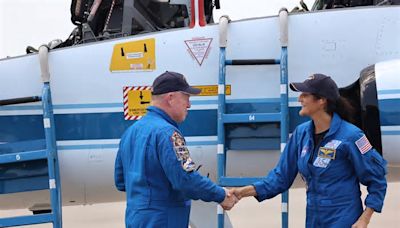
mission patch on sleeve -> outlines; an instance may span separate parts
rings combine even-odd
[[[194,161],[190,158],[190,153],[186,145],[185,139],[177,132],[175,131],[171,137],[171,141],[172,141],[175,153],[177,157],[178,161],[180,161],[183,169],[188,172],[195,170],[195,165]]]

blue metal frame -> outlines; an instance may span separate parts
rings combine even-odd
[[[54,228],[62,228],[61,187],[60,175],[56,144],[54,115],[49,82],[45,82],[43,87],[42,94],[43,120],[44,128],[45,132],[46,150],[39,150],[19,152],[0,155],[0,164],[4,164],[42,159],[47,159],[48,171],[49,179],[48,186],[50,193],[51,206],[52,212],[44,214],[36,215],[13,217],[0,219],[0,227],[5,227],[25,225],[29,225],[52,222]]]
[[[53,222],[53,227],[58,228],[62,228],[62,216],[61,201],[62,203],[61,194],[61,184],[58,159],[56,142],[55,131],[55,125],[53,109],[50,87],[49,82],[45,82],[43,90],[42,98],[43,112],[44,110],[43,116],[45,131],[46,144],[48,152],[49,183],[50,197],[52,210]],[[49,124],[47,125],[46,120]]]
[[[53,217],[52,216],[50,213],[45,213],[47,214],[42,214],[31,216],[21,216],[10,218],[5,218],[0,220],[0,227],[9,227],[13,226],[30,225],[36,224],[47,223],[52,222]]]
[[[223,123],[243,123],[250,122],[248,123],[265,122],[269,122],[280,121],[282,116],[278,113],[270,113],[266,114],[262,113],[251,113],[249,114],[224,114],[222,115],[222,119]]]
[[[289,119],[288,96],[288,57],[287,47],[282,47],[281,52],[280,76],[281,86],[281,125],[281,152],[283,152],[284,146],[288,140],[289,126]],[[288,228],[288,211],[289,195],[287,190],[282,195],[282,228]]]
[[[225,144],[225,131],[223,119],[223,116],[225,112],[226,97],[225,96],[225,87],[226,81],[225,83],[226,64],[225,66],[226,60],[226,47],[220,47],[219,75],[218,86],[218,96],[217,131],[218,140],[217,159],[218,164],[217,169],[217,181],[220,185],[220,178],[225,176],[226,155]],[[218,227],[224,227],[224,219],[225,215],[223,209],[222,212],[218,209]],[[221,91],[220,87],[223,87],[223,91]]]
[[[282,47],[281,52],[281,58],[272,60],[226,60],[226,47],[220,47],[219,73],[218,88],[219,86],[218,99],[218,118],[217,122],[218,144],[217,163],[218,161],[217,174],[217,181],[220,186],[241,186],[248,185],[263,178],[261,177],[242,178],[234,177],[226,177],[226,157],[225,134],[225,123],[245,123],[268,122],[281,122],[281,127],[280,131],[281,139],[281,153],[288,139],[289,125],[288,91],[288,84],[287,47]],[[280,84],[281,88],[280,101],[280,113],[257,113],[225,114],[226,105],[225,84],[226,78],[226,65],[254,65],[259,64],[280,64]],[[282,228],[288,228],[288,203],[289,197],[287,191],[282,194]],[[225,215],[223,210],[218,210],[218,227],[224,227],[224,223]]]
[[[1,155],[0,164],[5,164],[15,162],[31,161],[33,160],[46,159],[47,157],[47,150],[38,150],[36,151],[30,151],[19,153],[13,153]]]

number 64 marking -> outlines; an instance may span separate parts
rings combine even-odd
[[[255,119],[255,115],[249,115],[249,121],[254,121]]]

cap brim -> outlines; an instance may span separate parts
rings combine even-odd
[[[312,91],[312,89],[308,87],[305,83],[290,83],[290,88],[292,91],[303,92],[311,93]]]
[[[202,89],[191,87],[189,86],[188,88],[181,92],[189,93],[188,94],[192,95],[196,95],[200,94],[201,90]]]

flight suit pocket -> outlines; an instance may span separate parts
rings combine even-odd
[[[380,173],[386,175],[388,173],[387,168],[387,161],[381,156],[377,153],[372,153],[371,160],[372,160],[373,168],[375,172]]]
[[[168,218],[167,214],[166,209],[148,208],[146,209],[142,209],[135,211],[133,215],[131,220],[127,222],[128,226],[128,228],[142,228],[163,227],[169,227],[168,224]]]

